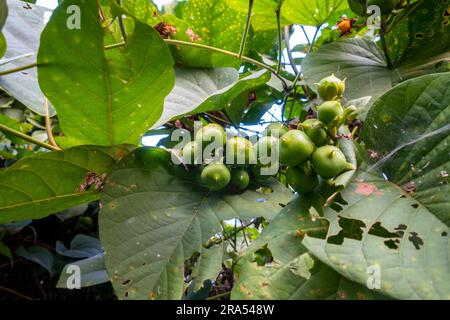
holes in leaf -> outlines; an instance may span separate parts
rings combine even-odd
[[[392,239],[384,241],[384,243],[388,248],[393,249],[398,249],[398,244],[401,242],[397,239],[393,240],[394,239]]]
[[[447,236],[447,232],[442,232],[441,235],[442,236],[444,237]]]
[[[346,218],[339,216],[339,225],[341,229],[338,234],[328,237],[327,242],[329,243],[341,245],[344,241],[345,238],[361,241],[364,232],[363,230],[366,226],[364,222],[358,220]]]
[[[411,206],[416,209],[419,207],[419,204],[415,203],[416,204],[412,204]]]
[[[424,244],[424,242],[423,239],[417,234],[419,233],[414,232],[410,232],[410,236],[408,238],[409,242],[410,240],[411,242],[418,251]]]
[[[131,283],[131,281],[132,280],[128,279],[122,282],[123,287],[124,286],[125,286]]]
[[[401,238],[404,236],[404,232],[407,228],[407,226],[403,224],[401,224],[395,228],[395,232],[391,232],[385,228],[381,225],[381,222],[375,222],[377,223],[373,224],[368,233],[369,234],[380,237],[385,238]]]
[[[258,266],[263,266],[269,263],[273,262],[273,256],[271,250],[269,249],[267,244],[257,250],[253,253],[253,257],[252,262],[256,262]]]

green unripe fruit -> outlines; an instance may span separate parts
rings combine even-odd
[[[300,193],[306,193],[312,191],[317,185],[318,187],[319,181],[317,175],[313,173],[310,175],[305,174],[304,170],[297,166],[292,167],[288,167],[286,174],[287,183],[296,191]]]
[[[289,166],[294,166],[299,164],[306,160],[313,153],[315,146],[309,137],[303,132],[299,130],[291,130],[280,138],[280,162],[285,164]]]
[[[341,150],[337,147],[328,145],[319,148],[313,153],[312,158],[313,165],[315,170],[317,174],[324,178],[331,178],[336,176],[342,172],[347,166],[347,162],[345,157]]]
[[[239,191],[245,190],[248,186],[250,182],[250,177],[247,171],[243,169],[233,169],[231,173],[231,186]]]
[[[317,107],[317,116],[319,120],[326,124],[328,124],[332,121],[337,117],[341,117],[343,114],[343,109],[340,103],[336,101],[327,101]]]
[[[225,131],[222,126],[221,126],[217,124],[213,123],[205,126],[200,129],[197,133],[195,137],[195,140],[198,144],[199,145],[204,147],[214,141],[215,142],[218,143],[223,146],[226,142],[227,139]],[[216,142],[215,139],[219,140]]]
[[[345,90],[345,81],[338,78],[332,74],[332,75],[321,80],[317,85],[318,92],[320,96],[324,101],[328,101],[336,99],[341,98]]]
[[[226,142],[226,155],[227,163],[231,164],[239,165],[255,163],[255,160],[253,146],[250,141],[242,137],[233,137]]]
[[[279,139],[275,137],[271,136],[265,136],[261,138],[260,138],[256,144],[254,145],[254,149],[255,155],[257,160],[266,163],[273,156],[277,157],[279,146]]]
[[[316,146],[321,146],[325,145],[328,141],[329,140],[327,131],[325,128],[325,124],[320,121],[316,119],[306,119],[301,125],[301,126],[310,139],[311,139]]]
[[[201,179],[204,184],[211,190],[216,191],[220,190],[224,188],[230,183],[231,177],[230,171],[227,166],[221,163],[211,163],[204,168],[201,174]]]
[[[289,131],[289,130],[284,124],[280,123],[272,123],[267,127],[263,133],[264,136],[274,136],[278,138],[280,137]]]
[[[200,162],[202,150],[196,141],[193,141],[189,142],[182,148],[181,153],[182,160],[184,164],[199,164]]]
[[[251,167],[251,173],[253,174],[254,178],[260,180],[264,180],[270,178],[272,175],[263,174],[262,169],[263,168],[267,168],[270,166],[268,165],[256,165]]]
[[[385,15],[390,13],[390,12],[394,10],[399,1],[400,0],[367,0],[366,5],[368,7],[372,5],[374,5],[380,7],[381,11],[381,13]]]

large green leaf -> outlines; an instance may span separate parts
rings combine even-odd
[[[9,13],[7,21],[2,31],[7,43],[7,50],[3,60],[0,63],[0,71],[4,71],[30,64],[35,63],[39,44],[39,40],[40,34],[44,27],[44,14],[49,11],[42,7],[16,0],[8,0],[9,8]],[[44,95],[39,86],[37,78],[37,69],[33,68],[0,77],[0,87],[16,99],[35,112],[41,115],[45,115],[44,100]],[[49,112],[52,117],[55,113],[53,106],[49,105]],[[10,62],[3,64],[6,61]]]
[[[173,61],[168,48],[155,30],[146,24],[136,20],[133,34],[129,36],[128,42],[125,48],[105,51],[104,46],[105,31],[99,18],[96,1],[80,0],[66,0],[57,8],[42,34],[38,58],[39,66],[39,82],[42,89],[57,110],[61,128],[72,144],[114,145],[126,142],[136,143],[144,132],[161,116],[164,98],[171,90],[174,82]],[[66,27],[67,8],[72,5],[79,5],[81,9],[81,28],[72,30]],[[84,50],[79,50],[81,44]]]
[[[0,223],[6,223],[31,219],[38,219],[68,208],[87,202],[99,199],[98,189],[91,180],[94,178],[93,174],[102,175],[131,148],[130,146],[112,147],[96,147],[82,146],[62,151],[56,151],[34,156],[26,157],[0,172]],[[87,184],[92,184],[88,189]]]
[[[5,54],[6,50],[6,41],[2,33],[1,32],[2,29],[6,20],[8,13],[8,9],[6,0],[0,0],[0,58]]]
[[[153,127],[156,128],[173,118],[181,115],[212,111],[213,110],[230,110],[233,106],[232,102],[238,97],[266,83],[270,78],[270,74],[264,71],[260,71],[240,79],[237,70],[230,68],[206,69],[180,68],[175,70],[176,74],[175,86],[172,91],[165,99],[163,115]]]
[[[198,181],[197,173],[186,171],[183,167],[172,164],[169,153],[161,149],[143,148],[132,153],[120,162],[109,176],[103,192],[102,201],[103,208],[100,214],[100,240],[106,251],[105,262],[116,293],[120,299],[178,299],[182,296],[184,285],[183,264],[194,252],[203,253],[196,264],[203,264],[202,259],[208,251],[201,246],[211,237],[221,231],[221,221],[236,218],[248,221],[252,218],[262,216],[270,220],[278,213],[281,204],[288,202],[292,193],[277,183],[269,180],[273,193],[264,193],[255,191],[257,187],[253,186],[241,194],[230,194],[226,192],[211,192],[204,188]],[[214,255],[213,264],[221,266],[222,255]],[[212,261],[207,259],[209,266]]]
[[[388,295],[401,299],[450,299],[450,266],[449,253],[450,198],[448,145],[450,141],[450,127],[448,123],[450,112],[450,73],[425,76],[407,81],[394,88],[378,100],[368,114],[363,134],[364,140],[372,155],[379,155],[378,161],[366,171],[360,170],[359,174],[341,195],[344,201],[339,212],[327,209],[324,216],[330,224],[326,241],[307,236],[302,243],[320,259],[348,278],[361,283],[365,282],[365,269],[370,266],[380,267],[381,275],[381,290]]]
[[[297,24],[315,26],[323,25],[330,17],[334,12],[348,8],[348,4],[347,0],[285,0],[282,5],[281,10],[284,17],[293,23]]]
[[[441,60],[445,60],[450,61],[450,52],[449,48],[450,38],[449,7],[447,1],[437,0],[427,0],[421,2],[417,8],[404,19],[394,27],[387,37],[389,48],[392,54],[392,59],[402,64],[414,66],[415,65],[433,62],[435,64]]]
[[[332,73],[343,79],[346,78],[346,88],[345,97],[350,100],[366,96],[372,96],[372,101],[390,89],[397,78],[396,73],[388,69],[383,53],[376,44],[368,40],[359,38],[351,38],[343,41],[339,41],[331,43],[322,47],[317,51],[310,54],[306,57],[303,63],[303,70],[306,82],[312,88],[316,88],[316,84],[323,78],[328,76]]]
[[[69,270],[69,267],[73,266],[77,266],[80,270],[80,286],[84,288],[104,283],[109,282],[109,278],[104,263],[104,254],[99,254],[94,256],[84,259],[69,263],[70,264],[65,265],[61,273],[56,287],[61,288],[68,289],[68,280],[70,285],[72,285],[72,278],[68,278],[75,275],[73,269]]]
[[[277,9],[281,7],[281,0],[255,0],[252,9],[252,13],[251,22],[252,26],[255,31],[259,31],[275,29],[277,28],[277,22],[276,13]],[[231,9],[246,15],[248,11],[248,0],[226,0]],[[282,15],[280,22],[282,26],[290,24],[290,21],[286,20]]]
[[[239,13],[231,9],[225,0],[189,0],[182,8],[182,19],[189,24],[194,32],[208,45],[234,52],[238,52],[246,18],[245,14]],[[191,58],[191,64],[184,66],[199,67],[222,67],[227,66],[234,67],[238,67],[240,62],[232,57],[203,50],[198,52],[198,56],[197,61]]]
[[[368,289],[347,279],[315,258],[301,243],[303,235],[308,232],[319,232],[327,227],[318,223],[311,223],[308,217],[311,203],[309,197],[298,197],[282,210],[278,216],[265,228],[262,234],[250,247],[239,261],[234,270],[236,279],[232,293],[232,299],[296,299],[300,300],[311,299],[367,299],[382,298],[379,294]],[[256,251],[266,244],[273,257],[273,261],[260,267],[254,260]]]
[[[6,0],[0,0],[0,31],[1,31],[5,23],[8,13],[8,8]]]

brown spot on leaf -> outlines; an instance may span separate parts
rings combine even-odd
[[[378,190],[377,186],[373,185],[375,184],[359,182],[355,191],[357,193],[365,196],[369,196],[375,193],[377,195],[382,195],[382,192]]]
[[[172,25],[165,22],[162,22],[158,24],[153,28],[161,35],[162,38],[167,39],[173,34],[176,34],[177,32],[177,31],[176,27]]]
[[[195,41],[200,41],[202,40],[200,36],[195,33],[192,29],[188,28],[186,31],[186,35],[188,36],[190,40],[194,42]]]

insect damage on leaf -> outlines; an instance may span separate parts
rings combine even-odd
[[[414,232],[410,232],[410,237],[409,235],[408,239],[414,246],[418,251],[424,244],[424,242],[423,239],[417,234],[419,233]]]
[[[106,178],[106,174],[98,175],[96,173],[92,172],[88,172],[85,177],[85,179],[83,183],[79,185],[78,190],[78,192],[82,192],[90,190],[92,186],[95,190],[101,190],[103,187],[104,182]]]
[[[169,24],[165,22],[160,22],[153,28],[160,34],[162,38],[167,39],[173,34],[176,34],[177,32],[177,28],[173,25]]]
[[[366,227],[365,223],[359,220],[346,218],[339,216],[339,225],[341,229],[338,234],[328,237],[327,242],[330,243],[339,245],[343,244],[345,238],[361,241],[364,231],[362,229]]]

